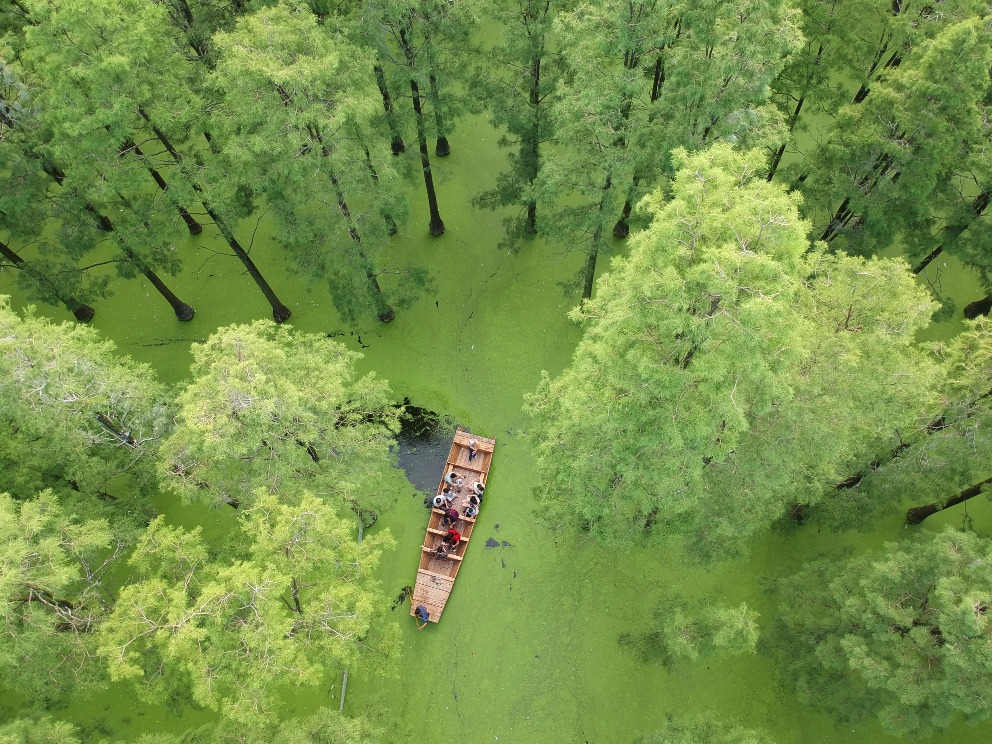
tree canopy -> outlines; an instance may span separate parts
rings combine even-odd
[[[798,216],[799,196],[762,179],[762,156],[718,145],[698,155],[676,152],[679,169],[668,201],[658,192],[642,204],[653,222],[633,239],[630,258],[615,261],[612,272],[600,278],[598,296],[572,313],[586,328],[570,367],[554,381],[547,376],[527,404],[535,415],[542,503],[554,516],[571,520],[612,543],[683,534],[701,554],[715,556],[739,550],[743,541],[782,515],[792,503],[817,502],[848,467],[890,442],[898,431],[923,425],[937,372],[913,341],[913,333],[928,321],[933,305],[900,262],[882,259],[865,260],[824,252],[806,239],[807,225]]]

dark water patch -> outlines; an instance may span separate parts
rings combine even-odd
[[[199,343],[205,343],[206,339],[204,338],[187,338],[168,339],[157,339],[157,341],[140,344],[140,346],[149,347],[156,347],[174,344]]]
[[[337,330],[325,333],[325,337],[333,339],[348,336],[354,337],[361,348],[370,348],[371,344],[364,343],[362,339],[361,332]]]
[[[485,546],[486,548],[509,547],[513,547],[513,545],[506,541],[498,541],[491,537],[486,540]]]
[[[500,525],[501,524],[498,523],[494,524],[493,528],[495,531],[499,531],[500,527]]]
[[[416,488],[431,494],[435,493],[451,446],[453,423],[435,412],[412,404],[409,398],[403,398],[404,411],[400,418],[400,431],[397,437],[397,453],[398,463],[405,473],[407,478]]]

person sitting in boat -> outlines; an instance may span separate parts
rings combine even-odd
[[[415,610],[415,614],[414,615],[417,622],[418,631],[426,627],[429,619],[429,612],[424,605],[418,605]]]
[[[441,520],[441,527],[450,525],[453,527],[459,518],[459,514],[457,510],[449,507],[445,512],[445,513]]]
[[[464,512],[464,516],[467,518],[475,518],[479,512],[478,505],[474,505],[470,503],[465,507]]]
[[[446,543],[442,541],[436,545],[434,552],[435,556],[441,558],[448,558],[450,550],[450,546]]]
[[[477,481],[472,484],[472,493],[476,496],[481,500],[484,494],[485,486],[479,481]]]
[[[453,549],[459,545],[461,538],[461,534],[457,529],[451,528],[447,532],[442,539],[444,543],[445,543]]]
[[[450,490],[454,490],[456,487],[456,480],[460,478],[459,474],[453,470],[444,476],[444,482]]]
[[[442,509],[446,507],[448,503],[444,495],[438,493],[433,499],[433,507],[435,508]]]

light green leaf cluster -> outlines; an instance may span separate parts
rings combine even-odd
[[[102,676],[90,661],[96,647],[95,634],[110,608],[111,594],[102,582],[105,571],[119,552],[107,523],[100,519],[79,520],[66,511],[51,492],[46,491],[29,501],[17,502],[5,494],[0,494],[0,594],[4,599],[0,606],[0,678],[42,704],[53,702],[61,696],[89,690]],[[54,669],[63,669],[64,673],[52,674]]]
[[[612,544],[675,535],[691,537],[693,550],[711,557],[741,549],[742,542],[780,516],[789,504],[819,500],[835,475],[891,440],[898,429],[919,424],[935,371],[912,343],[913,332],[926,322],[933,307],[899,262],[824,255],[809,246],[806,223],[798,217],[799,197],[761,179],[763,160],[758,152],[740,153],[723,144],[698,154],[675,153],[680,170],[667,203],[659,192],[645,199],[641,207],[653,218],[649,228],[633,237],[631,254],[600,279],[597,297],[572,313],[587,327],[570,367],[554,381],[546,376],[527,406],[536,415],[537,453],[542,468],[541,503],[555,518],[577,517],[580,524]]]
[[[81,740],[75,727],[71,724],[47,717],[37,719],[22,718],[0,725],[0,741],[4,744],[80,744]]]
[[[30,313],[22,319],[10,309],[8,298],[0,298],[0,412],[4,433],[0,440],[0,487],[24,499],[47,487],[62,495],[90,499],[119,489],[121,476],[128,476],[130,486],[139,493],[152,484],[158,440],[165,433],[168,423],[164,391],[148,367],[116,354],[112,343],[101,339],[95,330],[76,324],[53,324]]]
[[[371,374],[358,378],[353,367],[359,355],[324,337],[292,332],[288,327],[261,320],[251,325],[221,328],[203,344],[193,346],[192,379],[179,394],[175,429],[163,443],[162,471],[169,486],[185,498],[210,502],[251,505],[259,488],[292,503],[305,488],[339,508],[362,514],[382,507],[390,498],[384,492],[390,472],[392,435],[398,430],[398,408],[391,403],[389,387]]]
[[[992,63],[992,45],[986,25],[978,18],[949,25],[878,84],[863,103],[845,105],[806,167],[811,170],[801,187],[810,208],[820,210],[815,216],[818,234],[828,241],[837,239],[846,250],[866,255],[878,252],[909,226],[923,224],[932,218],[935,202],[958,196],[946,192],[959,185],[952,176],[968,158],[970,150],[985,147],[987,114],[983,103],[988,87],[988,70]]]
[[[138,542],[131,563],[138,576],[123,589],[100,638],[100,649],[113,679],[139,679],[145,692],[159,699],[172,688],[186,688],[198,704],[218,710],[240,726],[257,726],[274,713],[280,702],[279,689],[286,686],[310,686],[320,683],[329,671],[357,663],[370,670],[388,660],[396,648],[392,630],[376,622],[380,609],[373,600],[379,586],[370,578],[381,549],[392,544],[388,534],[357,544],[352,523],[342,520],[320,499],[305,492],[295,505],[284,504],[260,491],[253,507],[241,515],[241,530],[226,551],[226,560],[209,559],[199,530],[187,531],[156,519]]]
[[[720,654],[755,653],[759,636],[758,614],[743,603],[736,607],[725,606],[711,600],[690,600],[672,596],[661,603],[655,613],[653,630],[645,633],[623,635],[620,644],[632,647],[647,661],[657,661],[667,666],[685,661],[696,662]]]
[[[376,277],[384,268],[379,255],[386,246],[391,230],[405,213],[405,203],[379,128],[372,70],[355,47],[325,24],[320,26],[311,11],[278,5],[241,18],[233,32],[217,34],[218,65],[210,80],[223,96],[214,113],[216,139],[222,150],[222,166],[241,182],[266,195],[278,222],[277,239],[292,257],[297,270],[310,282],[327,281],[340,314],[348,321],[373,313],[384,316],[389,303],[410,292],[401,278],[401,291],[384,293]],[[393,271],[408,280],[412,268]]]
[[[917,504],[944,503],[962,490],[992,476],[992,361],[992,326],[987,318],[968,322],[965,330],[949,341],[936,346],[937,357],[945,369],[945,376],[933,419],[927,428],[907,441],[896,453],[867,474],[859,488],[860,494],[851,494],[851,498],[868,498],[885,507],[894,508],[910,493]]]
[[[638,744],[775,744],[768,734],[760,730],[747,729],[741,726],[725,724],[709,716],[690,718],[679,718],[669,717],[664,727],[651,735],[638,740]]]
[[[842,715],[856,709],[878,716],[886,728],[895,733],[916,734],[944,728],[959,714],[973,720],[988,717],[990,710],[986,692],[992,676],[992,623],[990,616],[992,541],[970,533],[949,530],[939,534],[921,535],[909,542],[889,543],[880,551],[844,561],[818,561],[776,584],[781,625],[773,640],[787,675],[810,702]]]

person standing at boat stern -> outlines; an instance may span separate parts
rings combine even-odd
[[[468,448],[469,450],[468,459],[470,463],[474,459],[478,452],[477,446],[477,441],[474,439],[470,439],[468,442]]]
[[[429,618],[429,612],[424,605],[418,605],[415,610],[415,618],[417,622],[417,626],[418,630],[423,630],[427,625]]]

